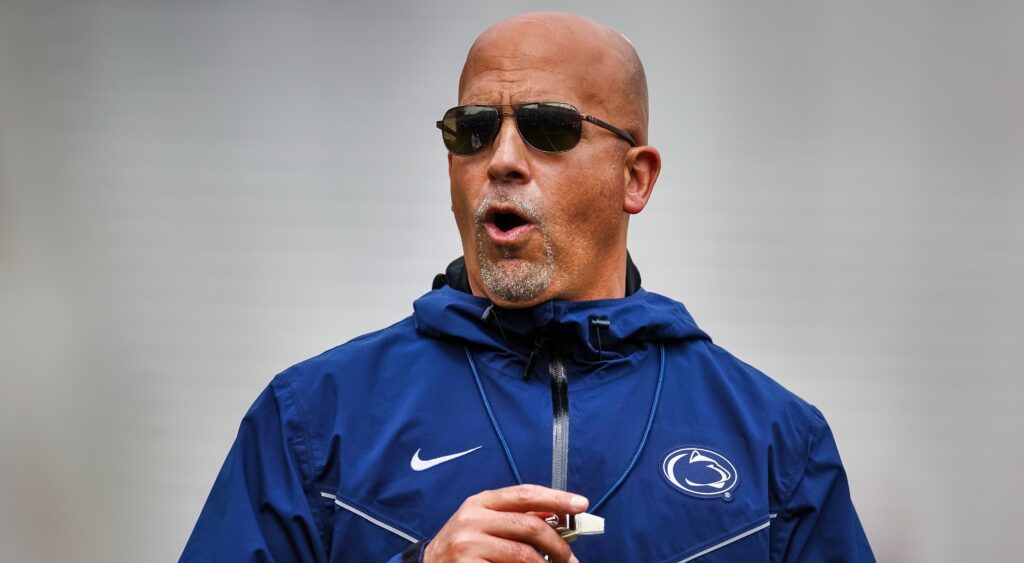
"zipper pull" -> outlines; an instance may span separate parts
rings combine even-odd
[[[485,310],[481,317],[481,321],[488,322],[493,319],[503,339],[507,342],[507,338],[505,334],[500,319],[495,310],[495,306],[492,302]]]
[[[535,338],[535,347],[529,357],[523,376],[523,381],[528,381],[532,375],[534,369],[540,354],[546,345],[547,341],[546,336],[540,335]]]
[[[603,359],[603,347],[601,339],[601,330],[609,328],[611,323],[609,319],[603,315],[598,316],[592,316],[590,319],[591,325],[594,326],[598,347],[598,351],[597,360],[600,361]]]

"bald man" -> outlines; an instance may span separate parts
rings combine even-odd
[[[275,377],[247,414],[181,559],[188,561],[743,561],[873,561],[831,433],[821,412],[712,343],[680,303],[644,290],[626,249],[628,220],[647,205],[660,169],[660,154],[648,144],[645,72],[634,49],[621,34],[579,15],[542,13],[512,17],[486,30],[471,47],[459,82],[458,103],[437,122],[448,156],[452,207],[465,254],[434,279],[434,289],[415,302],[413,316],[296,365]]]

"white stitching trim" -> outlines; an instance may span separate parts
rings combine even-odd
[[[325,492],[321,492],[321,496],[333,500],[335,504],[348,511],[362,518],[379,527],[395,534],[412,543],[419,543],[418,539],[361,511],[356,508],[337,499],[335,495]]]
[[[730,544],[769,527],[771,523],[771,519],[751,529],[741,533],[682,560],[678,563],[687,563]],[[775,516],[773,514],[770,518]]]

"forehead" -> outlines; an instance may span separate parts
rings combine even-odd
[[[613,51],[591,41],[582,43],[560,34],[550,34],[538,37],[536,33],[524,33],[508,37],[486,37],[471,50],[460,81],[459,103],[511,104],[532,101],[562,101],[570,103],[587,112],[594,111],[594,106],[603,106],[609,90],[608,85],[614,78],[614,69],[609,67],[609,61],[615,58]]]
[[[557,73],[531,69],[510,71],[491,71],[479,74],[467,82],[459,98],[459,104],[516,104],[534,101],[550,101],[567,102],[580,107],[594,104],[599,100],[587,89]]]

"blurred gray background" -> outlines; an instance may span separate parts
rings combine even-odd
[[[179,555],[247,407],[276,371],[411,313],[411,303],[460,249],[450,211],[444,149],[433,123],[456,99],[456,82],[466,50],[477,33],[503,16],[546,7],[582,13],[615,27],[631,38],[646,64],[651,89],[651,140],[664,156],[664,170],[649,208],[632,222],[631,249],[648,289],[682,300],[715,340],[824,410],[836,434],[864,526],[880,560],[902,562],[1009,560],[1019,557],[1024,382],[1018,356],[1024,340],[1024,5],[1014,1],[741,2],[702,0],[633,3],[242,1],[1,0],[0,5],[0,558],[4,561],[169,561]]]

